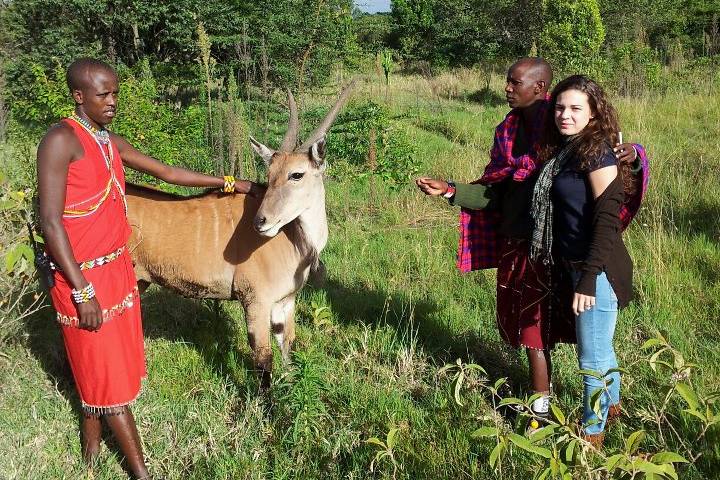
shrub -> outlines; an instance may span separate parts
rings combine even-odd
[[[22,325],[22,320],[33,313],[42,306],[42,295],[37,292],[37,283],[34,277],[34,253],[31,247],[29,235],[25,222],[29,215],[32,193],[30,189],[17,190],[10,185],[4,173],[0,170],[0,261],[0,288],[3,293],[0,303],[0,348],[16,337]]]
[[[404,185],[419,171],[419,161],[416,149],[399,123],[392,118],[387,107],[371,101],[365,102],[347,107],[338,119],[337,124],[328,143],[328,155],[341,172],[349,167],[353,174],[362,176],[373,175],[381,179],[395,190]]]
[[[605,37],[605,32],[598,6],[597,0],[544,0],[544,16],[545,24],[540,37],[539,53],[547,59],[559,72],[572,73],[588,73],[588,69],[596,61]]]

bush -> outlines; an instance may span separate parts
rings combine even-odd
[[[370,100],[359,104],[348,106],[337,120],[336,126],[328,143],[328,156],[336,165],[337,171],[350,170],[352,174],[361,176],[374,175],[394,189],[404,186],[418,172],[420,163],[416,149],[399,123],[391,117],[388,108]]]
[[[612,84],[620,95],[637,95],[656,88],[660,85],[660,77],[662,70],[662,66],[657,57],[657,53],[641,40],[621,44],[609,52],[609,67],[612,74]]]
[[[38,286],[34,276],[34,256],[25,222],[29,215],[32,193],[30,189],[17,190],[10,185],[5,174],[0,169],[0,261],[0,288],[3,293],[0,303],[0,349],[17,336],[22,326],[22,320],[33,313],[42,306],[42,295],[37,291]]]
[[[544,12],[543,16],[545,23],[540,39],[539,53],[549,61],[558,72],[573,73],[589,73],[588,70],[598,58],[600,49],[605,39],[605,32],[598,6],[597,0],[546,0],[544,4]]]

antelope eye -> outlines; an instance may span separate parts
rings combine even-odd
[[[297,181],[303,178],[304,174],[304,172],[294,172],[289,174],[289,179],[296,181]]]

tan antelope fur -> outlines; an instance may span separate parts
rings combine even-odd
[[[352,84],[343,90],[336,104],[321,124],[301,146],[297,147],[298,120],[296,102],[289,91],[290,120],[288,130],[279,150],[275,151],[251,138],[252,147],[267,162],[268,186],[262,200],[241,194],[208,193],[192,197],[183,197],[127,184],[128,215],[133,232],[129,243],[139,284],[143,289],[150,283],[156,283],[191,298],[239,300],[245,311],[249,341],[256,366],[263,374],[263,383],[266,387],[273,364],[269,337],[272,330],[284,357],[287,361],[295,336],[294,310],[296,294],[304,284],[311,270],[318,267],[319,255],[326,244],[328,236],[323,175],[325,168],[325,134],[348,96]]]

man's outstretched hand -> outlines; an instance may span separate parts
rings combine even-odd
[[[419,177],[415,182],[418,187],[421,191],[427,195],[434,196],[438,196],[442,195],[446,193],[449,187],[447,182],[443,180],[438,179],[434,179],[427,177]]]

